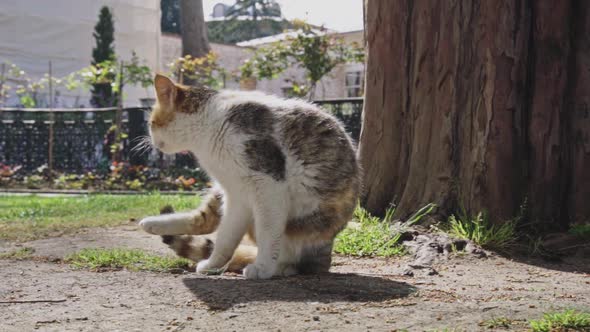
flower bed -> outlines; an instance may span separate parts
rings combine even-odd
[[[115,191],[119,190],[134,191],[197,191],[209,186],[207,175],[198,168],[188,168],[164,170],[158,168],[139,165],[131,165],[125,162],[113,162],[107,171],[89,171],[82,174],[71,174],[56,172],[50,172],[46,164],[27,174],[21,166],[12,166],[0,164],[0,188],[15,189],[87,190],[100,191]]]

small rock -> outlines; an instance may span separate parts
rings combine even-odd
[[[181,268],[172,268],[168,270],[169,273],[174,274],[183,274],[187,272],[187,271]]]
[[[413,277],[414,275],[414,273],[412,269],[408,267],[401,273],[406,276]]]

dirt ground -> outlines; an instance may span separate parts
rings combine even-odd
[[[494,256],[481,259],[457,256],[436,265],[437,275],[418,273],[413,277],[404,276],[402,272],[409,258],[381,259],[358,259],[336,256],[331,274],[264,281],[249,281],[234,275],[207,277],[191,273],[180,274],[124,271],[98,272],[74,269],[58,261],[67,254],[85,247],[129,247],[164,253],[168,251],[158,238],[139,231],[134,224],[110,229],[91,229],[76,235],[35,241],[20,245],[35,248],[35,255],[45,258],[18,261],[0,260],[0,331],[312,331],[393,331],[403,329],[411,331],[426,331],[444,329],[463,331],[493,330],[481,325],[483,321],[504,316],[513,321],[510,331],[527,330],[527,320],[541,317],[543,312],[568,308],[590,310],[590,260],[572,259],[558,263],[516,261]],[[0,243],[0,253],[20,248],[10,243]],[[31,300],[54,301],[33,303],[13,303]]]

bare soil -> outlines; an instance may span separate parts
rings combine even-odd
[[[158,253],[170,253],[158,238],[138,231],[136,225],[106,229],[90,229],[76,235],[39,240],[18,245],[9,243],[0,244],[0,252],[10,251],[23,246],[35,248],[35,258],[24,260],[0,260],[0,331],[284,331],[393,331],[403,329],[414,331],[445,329],[464,331],[494,330],[481,325],[483,321],[504,316],[513,321],[510,330],[519,331],[528,329],[527,320],[541,317],[544,312],[569,308],[590,311],[590,259],[572,258],[556,263],[537,261],[517,261],[495,256],[480,259],[459,255],[435,264],[436,276],[418,272],[413,278],[402,275],[410,257],[390,259],[335,257],[332,273],[318,276],[302,276],[264,281],[248,281],[237,275],[201,276],[191,272],[181,274],[119,271],[99,272],[74,269],[58,260],[69,253],[87,247],[117,247],[138,248]],[[16,303],[37,300],[54,302]]]

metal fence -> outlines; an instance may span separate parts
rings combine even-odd
[[[336,117],[340,119],[351,136],[355,141],[359,140],[361,127],[361,118],[363,106],[363,98],[347,98],[345,99],[332,99],[316,101],[314,103],[326,110],[333,113]]]
[[[112,157],[110,147],[113,138],[109,131],[116,121],[116,108],[100,109],[23,109],[6,108],[0,110],[0,163],[7,165],[21,165],[25,170],[30,171],[49,163],[49,146],[51,131],[53,136],[53,168],[57,171],[72,173],[78,173],[103,169],[108,172]],[[134,153],[132,149],[138,136],[147,134],[147,128],[144,116],[147,108],[124,108],[121,118],[121,130],[127,137],[122,140],[123,147],[119,160],[139,164],[161,167],[192,167],[196,166],[190,157],[180,155],[170,158],[164,158],[161,153],[154,152],[149,155]],[[317,101],[316,103],[326,110],[334,113],[344,124],[355,140],[359,138],[363,98]]]

